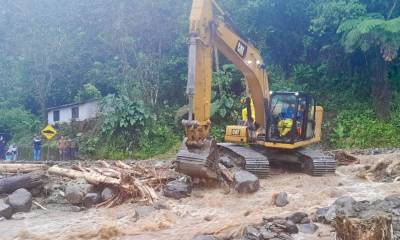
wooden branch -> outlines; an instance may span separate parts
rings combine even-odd
[[[101,160],[102,161],[98,161],[102,167],[108,168],[112,168],[110,167],[112,166],[105,161]]]
[[[43,174],[29,173],[30,174],[25,174],[21,175],[8,177],[0,179],[0,194],[5,193],[10,193],[20,188],[30,189],[33,188],[37,187],[43,184],[43,179],[44,175]]]
[[[124,169],[132,169],[132,167],[126,164],[121,161],[116,161],[115,164],[117,167]]]
[[[37,171],[46,171],[48,168],[49,167],[45,164],[0,164],[0,172],[11,173],[27,173]]]
[[[222,175],[226,181],[230,184],[234,182],[234,177],[233,175],[223,164],[219,163],[219,167]]]

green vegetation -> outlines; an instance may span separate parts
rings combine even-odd
[[[47,108],[72,102],[93,99],[102,99],[102,113],[97,122],[82,134],[67,127],[60,128],[63,134],[79,139],[81,152],[91,157],[108,158],[144,158],[162,153],[178,145],[183,132],[175,116],[177,110],[186,104],[185,92],[187,73],[187,51],[188,17],[192,1],[185,0],[111,1],[77,1],[32,0],[28,1],[5,1],[0,8],[0,133],[7,133],[15,142],[28,143],[43,125]],[[400,61],[398,55],[400,44],[400,2],[396,0],[253,0],[249,1],[229,0],[218,0],[219,4],[227,11],[238,29],[261,50],[266,62],[272,90],[306,91],[313,94],[326,111],[324,130],[324,141],[327,146],[341,148],[382,146],[399,146],[400,106]],[[212,120],[213,124],[212,134],[219,140],[223,137],[224,126],[228,123],[236,123],[241,111],[240,99],[246,94],[242,77],[232,65],[221,57],[219,69],[214,72]]]

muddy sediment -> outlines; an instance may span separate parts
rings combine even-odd
[[[337,174],[321,177],[312,177],[301,173],[287,172],[281,169],[273,170],[273,174],[267,179],[260,180],[260,190],[252,194],[240,194],[233,191],[229,193],[220,188],[195,188],[190,197],[177,200],[161,197],[163,202],[167,207],[163,208],[128,203],[112,208],[93,208],[78,212],[73,212],[68,204],[52,203],[47,204],[48,211],[40,209],[35,209],[28,213],[18,213],[13,219],[0,221],[0,230],[4,239],[103,239],[191,239],[198,234],[211,234],[220,238],[239,238],[248,225],[261,224],[263,217],[274,216],[284,217],[299,211],[304,212],[310,215],[320,208],[331,205],[338,198],[344,196],[350,196],[357,200],[376,200],[399,192],[400,182],[374,182],[358,177],[360,165],[350,165],[337,168]],[[294,239],[333,239],[333,228],[328,225],[317,223],[319,229],[313,234],[293,234]],[[283,191],[288,194],[289,204],[283,207],[276,207],[272,200],[273,196]],[[361,165],[379,158],[380,155],[359,155]]]

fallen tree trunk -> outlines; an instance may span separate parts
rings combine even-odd
[[[385,215],[381,215],[379,216],[375,216],[369,219],[347,218],[349,217],[341,216],[336,217],[335,225],[335,229],[337,233],[337,239],[340,240],[391,240],[393,233],[392,222],[391,218]]]
[[[97,185],[102,183],[103,184],[108,184],[118,186],[122,182],[118,179],[113,178],[105,176],[102,175],[93,171],[91,172],[85,172],[69,169],[61,168],[56,165],[49,168],[48,171],[50,174],[54,174],[72,178],[76,179],[77,178],[83,178],[89,183]]]
[[[37,171],[44,171],[48,169],[48,166],[44,164],[0,164],[0,172],[11,173],[27,173]]]
[[[0,179],[0,194],[7,193],[11,193],[20,188],[31,189],[39,186],[43,184],[43,182],[44,174],[38,173],[28,173],[30,174],[25,174],[21,175],[8,177]]]

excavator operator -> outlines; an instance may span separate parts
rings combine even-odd
[[[295,111],[295,107],[294,104],[288,104],[288,105],[283,112],[282,110],[281,117],[283,119],[278,122],[278,126],[280,137],[284,137],[285,136],[291,131],[293,124],[293,119]]]

